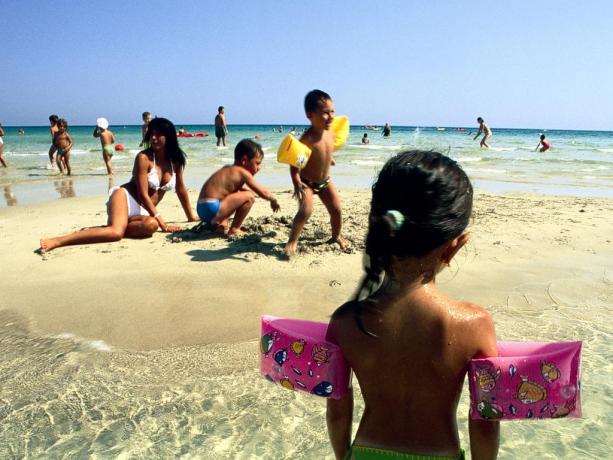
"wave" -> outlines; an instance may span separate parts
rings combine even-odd
[[[594,168],[587,168],[579,169],[579,171],[584,172],[591,172],[604,171],[610,169],[606,166],[601,165]]]
[[[457,161],[462,163],[473,162],[477,162],[482,161],[482,157],[461,157],[456,160]]]
[[[77,336],[72,333],[66,332],[52,337],[55,338],[65,340],[69,340],[75,343],[84,345],[92,349],[97,351],[108,352],[112,351],[112,347],[108,344],[102,340],[96,340],[86,339],[82,337]]]
[[[379,150],[397,150],[402,148],[402,146],[400,145],[378,145],[368,144],[366,145],[352,145],[349,147],[354,148],[364,149]]]
[[[503,169],[481,168],[474,168],[468,167],[463,169],[468,173],[471,174],[496,174],[498,175],[503,174],[507,174],[508,172],[507,170]]]
[[[490,150],[495,151],[515,151],[518,149],[515,147],[490,147]]]
[[[19,157],[40,156],[48,156],[48,151],[40,152],[23,152],[25,153],[10,151],[5,151],[6,153],[11,155],[12,156]]]
[[[354,160],[350,163],[361,166],[377,166],[382,165],[385,163],[383,161],[377,160]]]

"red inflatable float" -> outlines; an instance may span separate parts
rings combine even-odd
[[[192,137],[197,137],[201,138],[203,137],[207,137],[209,134],[206,132],[189,133],[185,132],[186,133],[179,133],[178,132],[177,137],[187,138]]]
[[[116,152],[117,151],[123,151],[124,149],[124,148],[123,144],[115,144],[114,148]]]

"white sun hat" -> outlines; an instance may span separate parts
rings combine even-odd
[[[109,123],[107,119],[103,117],[99,117],[101,118],[97,118],[96,122],[96,126],[102,129],[107,129],[109,125]]]

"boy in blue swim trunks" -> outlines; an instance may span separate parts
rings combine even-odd
[[[281,209],[275,196],[267,189],[254,180],[254,176],[260,169],[264,154],[260,145],[249,139],[244,139],[236,145],[234,152],[234,164],[225,166],[214,173],[203,185],[197,203],[197,212],[202,222],[219,233],[225,233],[228,225],[228,218],[234,214],[231,226],[227,231],[227,235],[241,235],[246,232],[240,227],[254,203],[256,194],[270,202],[273,213]]]

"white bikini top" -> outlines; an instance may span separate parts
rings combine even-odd
[[[153,154],[153,158],[154,164],[152,168],[147,175],[148,185],[150,189],[166,191],[170,191],[175,189],[176,181],[176,177],[172,168],[172,161],[171,164],[171,168],[172,174],[170,180],[165,184],[160,186],[160,178],[158,175],[156,167],[155,154]]]

